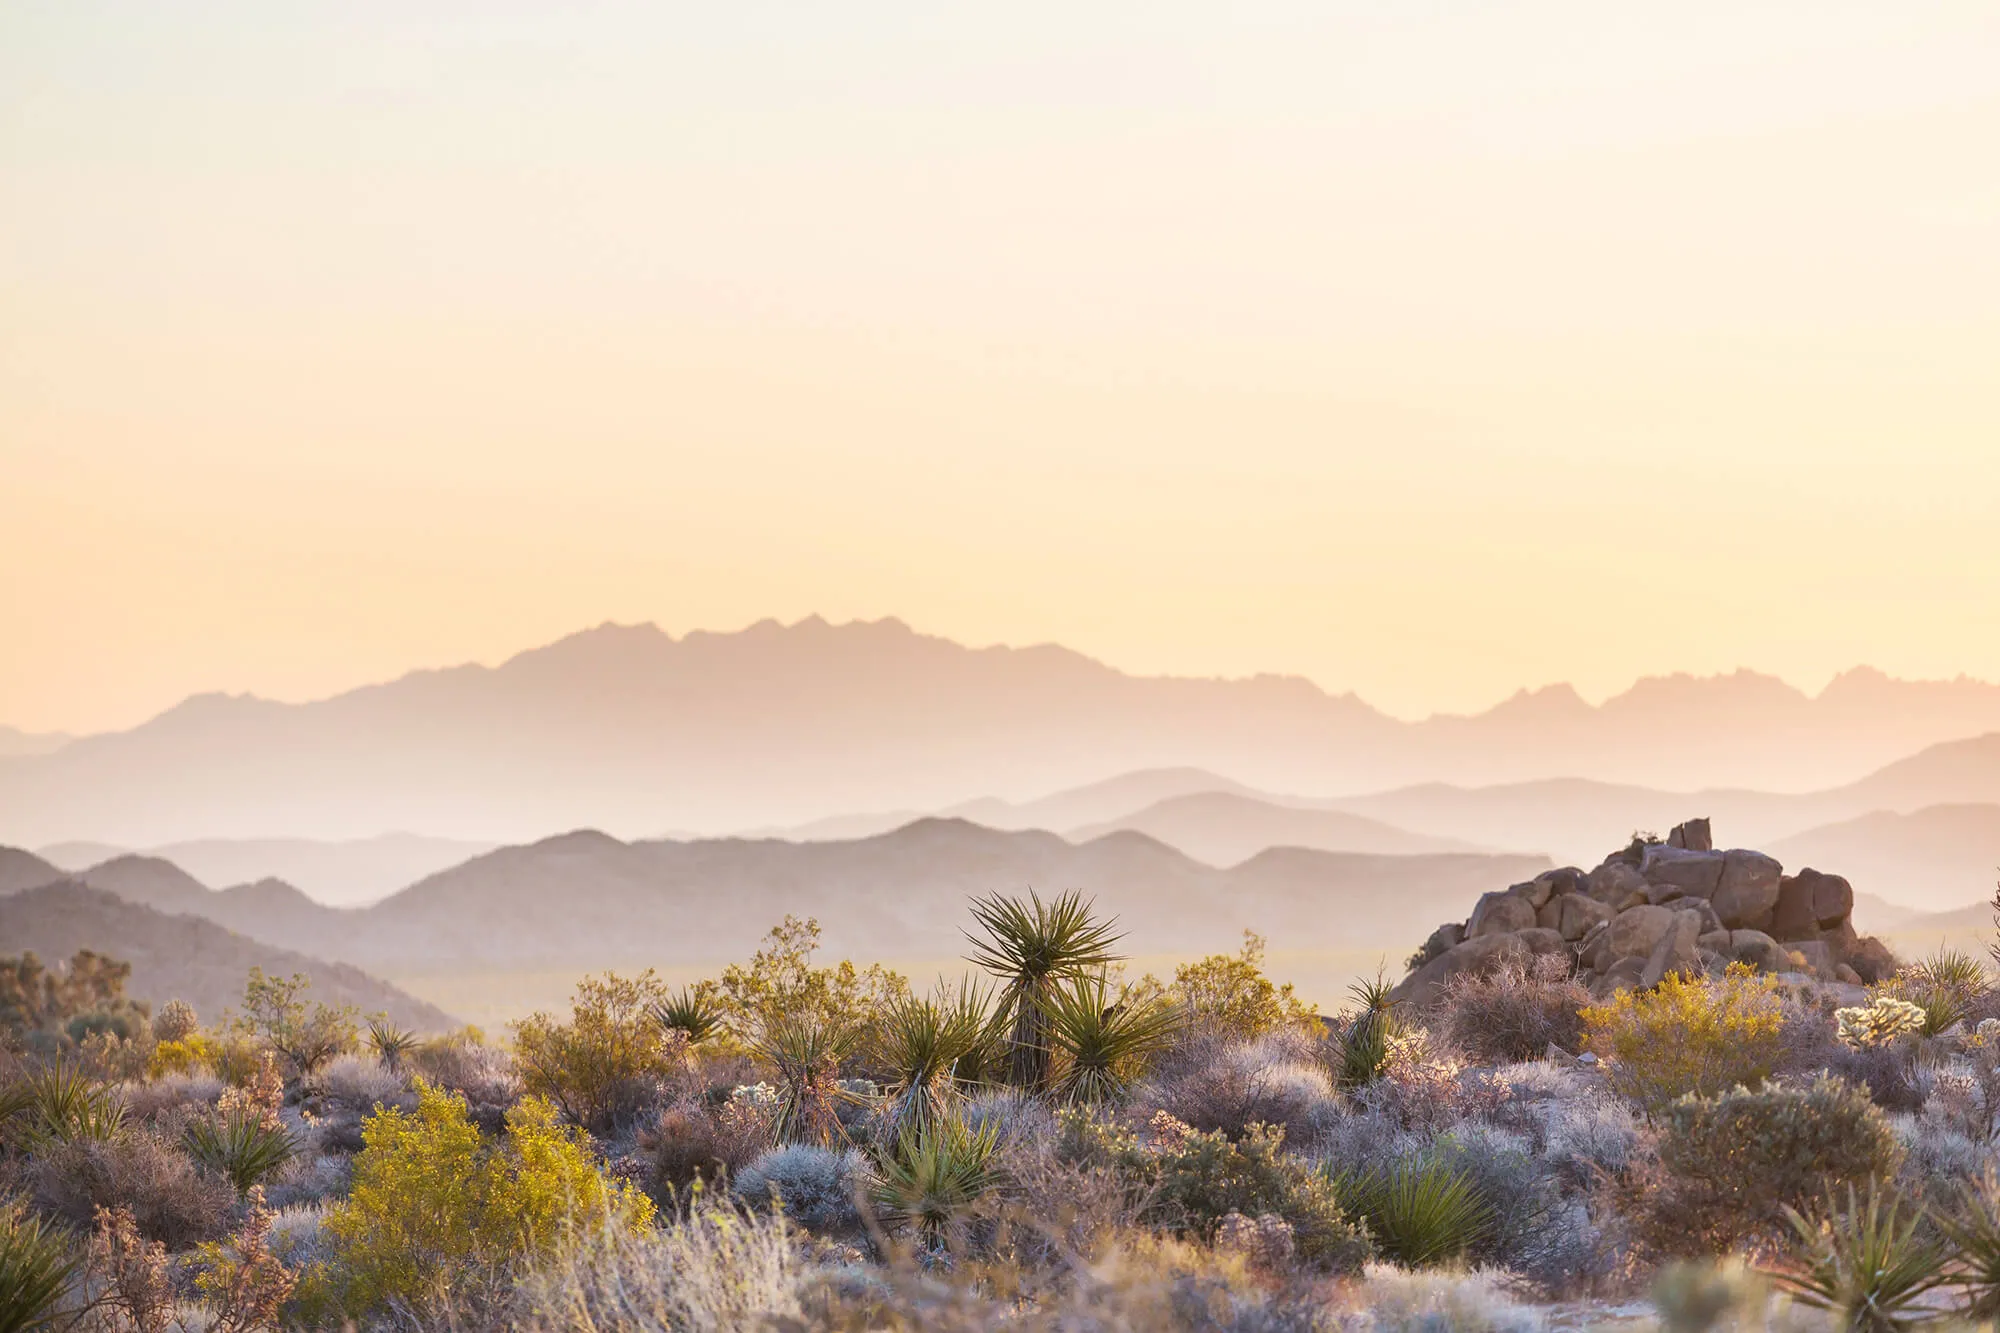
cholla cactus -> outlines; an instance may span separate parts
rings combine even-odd
[[[779,1100],[778,1090],[767,1082],[761,1080],[756,1084],[739,1085],[732,1089],[730,1096],[732,1101],[764,1109],[774,1108]]]
[[[1878,995],[1869,1006],[1838,1009],[1835,1014],[1838,1038],[1844,1044],[1856,1050],[1874,1049],[1890,1044],[1902,1037],[1922,1031],[1925,1019],[1924,1011],[1919,1005],[1887,995]]]
[[[154,1038],[161,1042],[182,1042],[197,1031],[199,1026],[198,1016],[193,1006],[182,1000],[174,999],[167,1002],[153,1019],[151,1025]]]

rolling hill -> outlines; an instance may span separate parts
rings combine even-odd
[[[335,906],[359,905],[385,897],[427,875],[492,849],[492,843],[433,838],[401,833],[366,839],[334,841],[293,838],[201,840],[166,844],[146,849],[143,854],[170,862],[205,885],[230,885],[273,879],[293,885],[314,901]],[[83,871],[133,851],[100,843],[77,842],[42,847],[37,854],[71,872]]]
[[[1881,811],[1811,829],[1772,845],[1768,850],[1786,863],[1836,867],[1853,881],[1897,903],[1935,913],[1989,897],[2000,880],[2000,804],[1936,805],[1907,814]]]
[[[61,880],[0,898],[0,937],[9,953],[32,951],[47,961],[67,958],[86,947],[132,964],[128,993],[156,1007],[170,999],[186,999],[208,1021],[241,1002],[246,975],[253,965],[275,975],[305,974],[311,981],[311,997],[325,1003],[351,1005],[364,1013],[385,1012],[397,1023],[420,1033],[444,1032],[458,1025],[448,1014],[356,969],[251,940],[197,916],[167,914],[73,880]]]
[[[969,648],[889,620],[833,626],[815,617],[788,626],[766,621],[734,633],[667,634],[652,626],[601,626],[488,666],[422,671],[311,703],[287,704],[249,697],[198,695],[131,731],[75,739],[51,753],[0,757],[0,840],[33,845],[84,838],[137,848],[196,838],[367,838],[396,827],[491,843],[582,825],[625,832],[791,826],[844,810],[947,811],[984,792],[1008,802],[1125,772],[1193,767],[1228,774],[1260,790],[1358,794],[1426,782],[1488,787],[1573,775],[1623,787],[1797,791],[1853,780],[1932,743],[2000,729],[2000,688],[1973,681],[1901,682],[1864,669],[1841,675],[1816,697],[1756,673],[1648,679],[1597,706],[1563,686],[1523,693],[1481,714],[1405,722],[1298,678],[1190,679],[1127,675],[1063,647]],[[1359,808],[1354,811],[1415,831],[1504,847],[1525,844],[1475,827],[1443,829]],[[1105,821],[1184,789],[1092,813],[1019,817],[1064,828]],[[1784,830],[1887,807],[1846,807]],[[1982,798],[1928,794],[1921,803]]]
[[[1071,841],[1086,841],[1120,831],[1140,832],[1211,866],[1233,866],[1271,848],[1292,847],[1327,851],[1398,855],[1488,850],[1457,840],[1412,833],[1374,819],[1342,811],[1296,808],[1225,790],[1200,792],[1163,799],[1119,818],[1070,830],[1066,835]]]

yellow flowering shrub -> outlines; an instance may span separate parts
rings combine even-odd
[[[340,1303],[356,1316],[397,1304],[412,1309],[434,1308],[447,1294],[481,1281],[500,1282],[520,1264],[551,1253],[577,1229],[613,1225],[637,1232],[651,1223],[652,1202],[631,1186],[609,1182],[595,1166],[586,1134],[562,1124],[553,1105],[529,1095],[507,1113],[508,1133],[496,1143],[483,1140],[462,1098],[418,1080],[415,1112],[385,1106],[363,1123],[364,1150],[356,1157],[351,1191],[324,1222],[339,1254],[333,1268],[344,1280]]]
[[[214,1041],[200,1032],[193,1032],[180,1039],[158,1041],[148,1059],[146,1074],[149,1079],[156,1079],[170,1075],[191,1075],[213,1071],[217,1062],[218,1052]]]
[[[1652,991],[1628,990],[1582,1012],[1588,1048],[1609,1061],[1612,1085],[1651,1114],[1686,1094],[1713,1097],[1740,1085],[1758,1087],[1770,1076],[1782,1053],[1782,1019],[1775,978],[1759,975],[1743,964],[1733,964],[1721,978],[1688,977],[1672,972]]]

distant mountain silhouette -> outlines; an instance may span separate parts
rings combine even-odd
[[[21,849],[0,846],[0,895],[13,894],[58,880],[64,876],[61,869],[40,857]]]
[[[1460,841],[1411,833],[1375,819],[1336,810],[1301,809],[1227,791],[1209,791],[1167,798],[1119,818],[1070,830],[1066,834],[1072,841],[1085,841],[1119,831],[1140,832],[1212,866],[1233,866],[1271,848],[1284,847],[1391,855],[1492,850]]]
[[[396,1023],[422,1033],[443,1032],[457,1025],[446,1013],[358,970],[248,939],[199,916],[167,914],[73,880],[59,880],[0,898],[0,946],[8,955],[31,950],[47,962],[67,958],[86,947],[132,964],[128,993],[155,1006],[176,998],[191,1002],[206,1022],[241,1003],[246,977],[252,965],[283,977],[302,972],[311,979],[310,997],[326,1003],[351,1005],[364,1013],[386,1012]]]
[[[250,937],[379,970],[592,967],[712,962],[745,955],[787,913],[820,919],[829,955],[863,958],[950,958],[962,953],[967,900],[974,893],[1081,890],[1124,919],[1134,953],[1209,952],[1230,947],[1245,926],[1299,949],[1382,949],[1401,958],[1445,915],[1484,889],[1519,881],[1548,866],[1543,858],[1481,855],[1381,856],[1278,849],[1227,870],[1206,866],[1139,833],[1117,833],[1078,846],[1048,832],[991,830],[960,820],[927,819],[872,839],[821,843],[745,840],[623,842],[597,831],[582,831],[485,853],[368,908],[339,910],[312,904],[287,886],[246,886],[214,894],[141,858],[125,858],[90,871],[91,882],[201,912]]]
[[[1787,864],[1833,869],[1891,901],[1936,913],[1990,897],[2000,879],[2000,805],[1967,804],[1934,806],[1911,813],[1878,812],[1801,832],[1766,849]]]
[[[206,885],[227,885],[269,879],[284,881],[317,902],[337,906],[359,905],[385,897],[425,876],[493,848],[491,843],[391,834],[376,838],[341,841],[298,839],[216,839],[167,844],[147,849],[146,854],[168,861]],[[87,841],[46,846],[37,854],[69,871],[83,871],[131,851]]]
[[[132,731],[78,739],[48,755],[0,758],[0,839],[33,845],[83,837],[135,848],[194,838],[361,838],[399,827],[489,843],[585,825],[627,832],[795,825],[843,811],[946,811],[983,792],[1009,801],[1137,770],[1200,767],[1267,791],[1357,793],[1427,782],[1485,786],[1567,776],[1671,790],[1713,786],[1798,791],[1854,779],[1929,744],[2000,729],[2000,688],[1972,681],[1901,683],[1864,668],[1841,676],[1816,698],[1758,674],[1647,679],[1597,708],[1560,686],[1522,694],[1482,714],[1406,723],[1294,677],[1205,680],[1130,676],[1058,646],[970,649],[889,620],[833,626],[815,617],[788,627],[766,621],[739,632],[670,636],[651,626],[603,626],[518,655],[500,666],[423,671],[306,705],[218,695],[196,696]],[[1146,801],[1058,822],[1061,828],[1110,819]],[[1406,828],[1494,843],[1476,831]]]
[[[31,733],[0,724],[0,757],[41,755],[54,752],[75,738],[65,733]]]

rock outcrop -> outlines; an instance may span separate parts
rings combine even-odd
[[[1480,897],[1467,923],[1447,923],[1433,933],[1395,997],[1420,1004],[1434,997],[1449,977],[1549,953],[1565,953],[1594,994],[1655,986],[1669,973],[1713,970],[1737,961],[1767,972],[1803,973],[1828,982],[1865,983],[1885,979],[1898,964],[1879,939],[1859,937],[1850,922],[1854,890],[1843,877],[1808,868],[1788,876],[1778,861],[1753,849],[1715,849],[1708,819],[1698,819],[1675,827],[1664,841],[1636,840],[1590,871],[1568,866]]]

